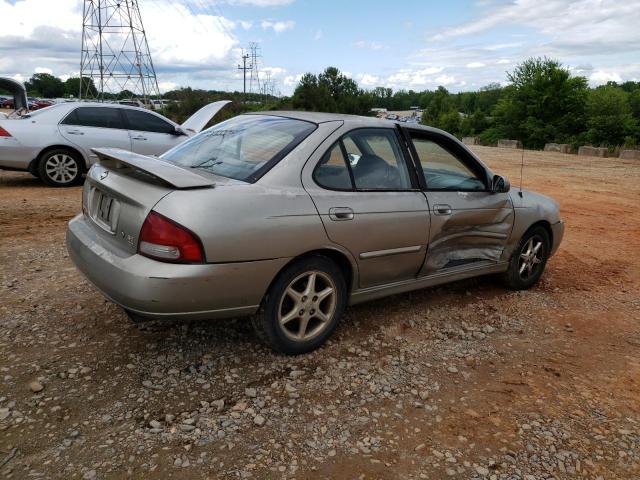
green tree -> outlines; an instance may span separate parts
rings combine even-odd
[[[27,91],[36,93],[37,95],[49,98],[54,98],[64,96],[65,88],[63,83],[59,78],[47,73],[35,73],[25,84]]]
[[[454,105],[451,96],[446,88],[439,86],[437,90],[434,93],[428,104],[423,112],[422,123],[429,125],[436,126],[439,124],[442,115],[450,112],[454,110]]]
[[[588,129],[587,136],[592,143],[598,145],[622,145],[625,141],[625,137],[634,136],[636,123],[632,115],[629,100],[629,94],[619,87],[607,85],[590,91],[587,106],[588,119],[587,124]]]
[[[69,77],[64,83],[64,95],[67,96],[78,97],[80,90],[80,77]],[[91,97],[97,96],[97,90],[94,83],[93,79],[89,77],[83,77],[83,87],[82,94],[83,96],[87,95]]]
[[[525,61],[507,76],[512,85],[504,89],[503,96],[494,109],[497,129],[506,137],[523,141],[525,147],[542,148],[546,142],[554,140],[565,140],[579,134],[585,127],[585,108],[588,89],[586,77],[572,77],[567,69],[557,61],[545,58],[532,58]]]
[[[325,71],[317,76],[310,73],[305,74],[301,79],[294,92],[292,102],[294,107],[306,110],[366,115],[373,105],[374,98],[359,88],[356,82],[343,74],[336,67],[328,67]]]

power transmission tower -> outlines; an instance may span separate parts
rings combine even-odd
[[[81,64],[80,69],[80,87],[79,98],[90,98],[103,100],[111,94],[116,96],[133,94],[142,98],[146,104],[151,96],[160,96],[157,80],[137,0],[84,0]]]
[[[251,62],[252,66],[250,78],[250,93],[260,93],[261,91],[259,71],[259,61],[258,59],[262,56],[258,53],[260,48],[257,42],[250,42],[249,47],[251,54]],[[255,84],[255,90],[253,89]]]
[[[252,64],[251,64],[247,66],[247,61],[250,57],[249,54],[244,54],[244,50],[243,52],[242,59],[243,64],[242,65],[238,65],[238,69],[243,71],[243,94],[246,102],[246,73],[248,70],[252,70],[253,66]]]

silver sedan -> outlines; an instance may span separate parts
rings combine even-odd
[[[38,177],[49,186],[60,187],[71,186],[81,182],[83,173],[98,159],[91,149],[95,147],[118,147],[146,155],[159,155],[181,143],[186,139],[200,132],[219,110],[230,102],[218,101],[204,106],[180,126],[163,116],[142,108],[106,103],[74,102],[62,103],[24,114],[16,113],[7,118],[0,118],[0,169],[27,171]]]
[[[90,169],[84,187],[82,212],[69,223],[66,247],[78,268],[107,298],[122,306],[133,320],[168,318],[210,318],[251,316],[258,335],[276,351],[292,354],[307,352],[321,345],[333,332],[346,306],[390,295],[481,275],[500,274],[509,288],[526,290],[538,281],[549,257],[556,252],[565,231],[556,202],[537,193],[511,190],[508,180],[494,173],[454,137],[438,129],[362,117],[297,112],[240,115],[204,131],[156,159],[117,149],[97,149],[100,161]]]

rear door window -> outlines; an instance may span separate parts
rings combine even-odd
[[[399,191],[412,189],[412,182],[409,169],[403,153],[395,130],[382,128],[367,128],[353,130],[341,138],[323,157],[314,171],[314,180],[321,186],[331,189],[347,189],[347,185],[353,180],[352,188],[359,190],[378,190]]]
[[[122,118],[117,108],[101,107],[78,107],[68,115],[64,119],[61,123],[65,125],[119,129],[124,129]]]
[[[142,131],[156,133],[160,133],[171,134],[175,132],[175,127],[170,123],[153,114],[137,110],[127,109],[122,109],[123,112],[127,119],[129,130]]]
[[[320,161],[313,174],[314,180],[322,187],[333,190],[352,190],[353,188],[350,172],[345,160],[340,142],[336,142],[325,154]]]

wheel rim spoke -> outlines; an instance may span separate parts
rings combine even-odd
[[[295,307],[291,309],[291,311],[282,317],[281,316],[280,323],[283,325],[298,317],[298,313],[299,309],[296,305]]]
[[[334,292],[332,287],[328,287],[321,291],[322,292],[317,292],[316,295],[318,303],[320,303]]]
[[[305,317],[301,319],[299,323],[298,334],[298,338],[300,339],[304,339],[307,329],[309,322],[309,317]]]

